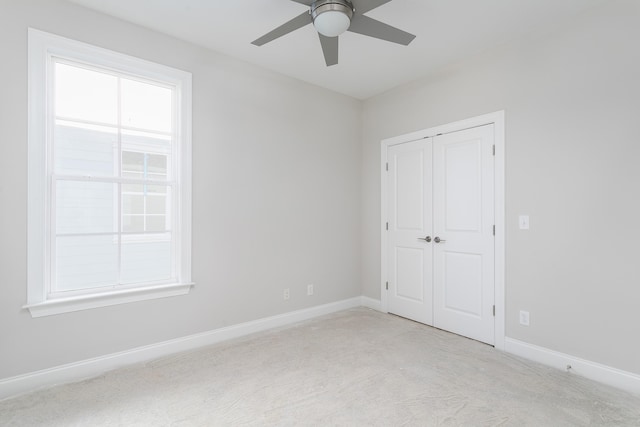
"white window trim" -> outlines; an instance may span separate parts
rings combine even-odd
[[[30,28],[28,32],[28,202],[28,246],[27,301],[23,308],[28,309],[33,317],[38,317],[137,301],[187,294],[192,286],[191,277],[191,153],[192,80],[190,73]],[[179,105],[177,117],[177,138],[181,141],[176,168],[181,188],[176,196],[178,209],[176,213],[180,236],[176,241],[178,283],[147,286],[64,298],[47,299],[47,285],[49,232],[47,224],[51,204],[49,199],[46,143],[47,121],[47,103],[52,101],[47,97],[47,79],[50,56],[59,56],[118,70],[135,75],[142,75],[175,85]]]

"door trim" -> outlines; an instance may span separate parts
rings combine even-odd
[[[506,228],[505,219],[505,111],[498,111],[487,114],[421,130],[387,139],[381,141],[381,221],[380,225],[381,241],[381,308],[383,312],[388,312],[388,302],[386,284],[388,280],[387,263],[387,233],[386,226],[388,219],[387,190],[387,177],[386,168],[388,147],[395,145],[466,129],[490,124],[494,125],[495,160],[494,165],[494,202],[495,228],[495,278],[495,311],[494,348],[505,351],[505,311],[506,307],[505,298],[505,232]]]

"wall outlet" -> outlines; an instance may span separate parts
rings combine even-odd
[[[307,295],[310,296],[314,294],[314,285],[312,284],[308,284],[307,287]]]
[[[528,311],[523,311],[521,310],[519,314],[519,321],[521,325],[525,326],[529,326],[529,324],[530,316]]]
[[[285,288],[283,292],[283,296],[284,300],[289,300],[290,298],[290,290],[289,288]]]

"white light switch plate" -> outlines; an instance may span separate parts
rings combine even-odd
[[[519,321],[521,325],[525,326],[529,326],[530,319],[530,315],[528,311],[525,311],[521,310],[519,314]]]
[[[520,215],[519,218],[519,229],[524,230],[528,230],[529,228],[529,216],[527,215]]]

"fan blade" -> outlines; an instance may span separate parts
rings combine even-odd
[[[363,15],[355,15],[348,30],[348,31],[384,40],[407,46],[416,36],[389,25]]]
[[[327,67],[328,66],[336,65],[338,62],[338,55],[339,37],[327,37],[319,33],[318,33],[320,40]]]
[[[391,1],[392,0],[367,0],[365,1],[353,2],[357,13],[362,14],[366,13],[378,7]],[[297,0],[292,0],[295,1]]]
[[[312,23],[312,18],[309,12],[307,11],[289,21],[252,42],[255,46],[261,46],[276,39],[296,30],[305,26]]]
[[[311,4],[315,1],[313,0],[290,0],[301,4],[303,4],[307,6],[311,6]],[[388,1],[390,0],[386,0]]]

